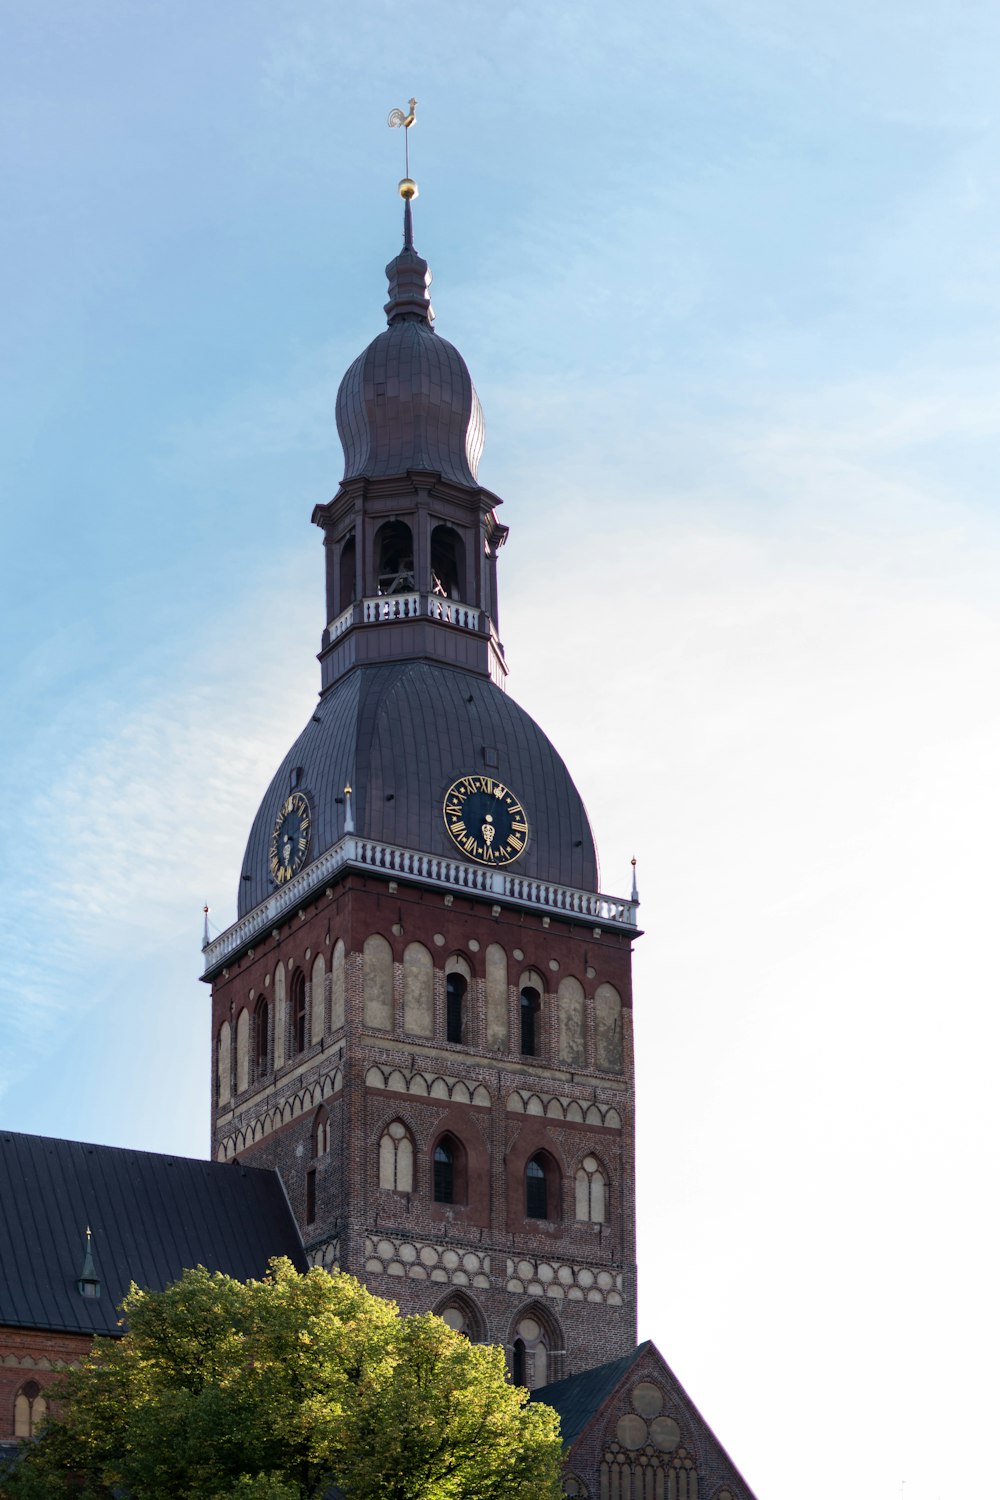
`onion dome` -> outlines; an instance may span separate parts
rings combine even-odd
[[[344,480],[402,475],[410,470],[430,471],[462,486],[475,487],[485,437],[482,410],[465,361],[454,346],[435,333],[429,291],[431,276],[427,263],[413,248],[410,202],[405,203],[404,250],[386,266],[390,297],[385,308],[389,325],[350,366],[339,387],[336,406],[337,425],[345,456]]]

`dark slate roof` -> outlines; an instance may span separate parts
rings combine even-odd
[[[436,335],[432,325],[433,314],[427,292],[431,277],[427,264],[413,248],[408,204],[404,248],[385,269],[389,284],[388,329],[377,336],[346,372],[337,394],[336,421],[345,456],[344,479],[403,475],[409,470],[428,470],[461,485],[474,486],[485,437],[482,410],[464,359],[453,345]]]
[[[270,840],[279,809],[290,791],[292,768],[303,767],[301,785],[313,810],[308,860],[315,859],[343,837],[345,808],[335,800],[351,784],[356,834],[366,838],[449,858],[458,855],[444,825],[442,810],[445,791],[461,775],[484,771],[483,747],[497,751],[497,774],[522,802],[529,822],[529,840],[523,856],[506,868],[512,873],[588,891],[597,891],[597,857],[586,810],[563,761],[535,721],[490,680],[434,663],[413,661],[356,668],[331,688],[280,766],[259,808],[248,843],[237,902],[241,917],[275,890],[268,864]]]
[[[117,1333],[118,1307],[132,1281],[145,1288],[161,1289],[196,1264],[244,1280],[262,1276],[272,1255],[287,1255],[300,1270],[308,1269],[301,1239],[277,1173],[254,1168],[0,1131],[0,1325],[54,1329],[93,1334]],[[102,1292],[99,1299],[81,1297],[75,1285],[83,1267],[86,1227],[93,1231],[93,1257]]]
[[[532,1393],[534,1399],[553,1408],[560,1417],[561,1434],[564,1444],[570,1444],[575,1440],[613,1393],[628,1371],[651,1346],[650,1341],[645,1341],[628,1354],[616,1360],[540,1388]]]

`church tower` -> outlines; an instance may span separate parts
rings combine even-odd
[[[499,632],[498,559],[508,532],[476,474],[484,440],[481,408],[463,357],[434,330],[427,265],[414,248],[407,180],[403,248],[388,266],[387,326],[347,370],[335,413],[346,464],[337,494],[312,514],[324,537],[326,589],[319,701],[266,791],[246,846],[235,924],[205,946],[205,978],[212,986],[214,1156],[279,1169],[313,1263],[346,1269],[406,1311],[435,1310],[474,1339],[504,1344],[514,1380],[534,1388],[633,1352],[636,1343],[630,946],[637,934],[635,901],[600,895],[593,835],[569,771],[542,731],[505,691],[507,668]]]

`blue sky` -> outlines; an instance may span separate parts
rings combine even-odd
[[[383,266],[399,245],[400,140],[386,112],[416,94],[417,245],[432,263],[438,326],[466,355],[487,415],[482,481],[505,498],[502,617],[513,691],[565,753],[592,813],[607,891],[624,892],[637,854],[646,934],[637,950],[641,1333],[657,1341],[763,1500],[834,1500],[847,1484],[869,1497],[941,1500],[983,1489],[997,1398],[996,864],[998,797],[1000,169],[995,86],[1000,17],[988,4],[737,1],[659,6],[387,4],[7,0],[1,20],[0,463],[3,641],[0,1122],[9,1127],[201,1155],[208,1138],[207,992],[197,981],[202,903],[226,926],[251,815],[275,765],[312,708],[322,610],[321,541],[308,519],[342,472],[332,409],[341,373],[382,324]]]

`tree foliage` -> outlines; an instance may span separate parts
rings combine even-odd
[[[0,1491],[7,1500],[111,1500],[311,1500],[340,1494],[344,1500],[556,1500],[561,1451],[556,1414],[508,1382],[501,1349],[470,1343],[433,1314],[401,1317],[393,1304],[375,1297],[351,1276],[314,1269],[302,1276],[285,1260],[275,1260],[265,1280],[243,1283],[199,1267],[161,1293],[132,1288],[122,1307],[127,1331],[120,1339],[100,1339],[80,1366],[66,1371],[54,1393],[58,1411]]]

